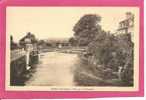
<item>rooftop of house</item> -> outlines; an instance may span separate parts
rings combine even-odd
[[[118,23],[120,24],[129,22],[127,21],[129,20],[133,20],[134,22],[134,14],[130,13],[132,12],[127,12],[126,15],[125,19],[123,19],[123,20]]]
[[[37,42],[37,38],[36,40],[35,35],[30,32],[28,32],[27,35],[20,39],[19,42],[21,42],[21,43],[26,41],[24,40],[28,38],[29,40],[30,38],[30,40],[32,43]]]

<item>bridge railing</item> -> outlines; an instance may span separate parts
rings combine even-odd
[[[26,55],[26,51],[23,49],[15,49],[17,50],[12,50],[10,53],[11,61],[13,61],[17,59],[21,58],[21,57]]]

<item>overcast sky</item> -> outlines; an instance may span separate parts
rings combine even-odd
[[[118,7],[8,7],[7,10],[7,30],[6,28],[7,34],[13,35],[15,41],[17,41],[23,37],[25,34],[26,36],[26,32],[31,32],[36,35],[37,38],[39,39],[58,38],[67,38],[73,36],[73,33],[75,32],[72,31],[73,27],[82,16],[86,14],[97,14],[101,16],[102,18],[101,22],[102,28],[103,29],[106,31],[108,31],[115,32],[115,31],[118,27],[118,22],[124,19],[125,17],[125,13],[130,11],[131,12],[135,14],[137,14],[138,9],[134,8],[130,8],[122,7],[124,8]]]

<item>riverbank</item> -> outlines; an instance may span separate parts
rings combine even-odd
[[[111,71],[112,70],[107,70],[103,68],[100,66],[98,67],[93,64],[92,64],[87,61],[89,60],[84,57],[81,57],[81,55],[79,55],[80,57],[80,61],[81,63],[76,66],[76,69],[74,71],[75,74],[74,79],[77,84],[75,85],[80,86],[126,86],[126,84],[117,77],[117,72],[116,74]]]

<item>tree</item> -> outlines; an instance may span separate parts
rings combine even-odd
[[[111,34],[103,33],[105,34],[101,33],[103,34],[98,34],[95,40],[91,42],[89,46],[88,47],[88,52],[92,53],[92,54],[94,57],[97,64],[98,65],[104,65],[105,69],[111,68],[112,72],[118,72],[120,66],[121,67],[122,67],[121,79],[124,83],[124,85],[133,85],[133,48],[134,46],[131,40],[130,35],[126,34],[121,35],[119,36],[115,36]]]
[[[13,36],[11,34],[10,39],[11,43],[13,43]]]
[[[42,45],[46,43],[45,42],[44,40],[39,40],[38,43],[38,45]]]
[[[10,46],[11,50],[18,49],[18,44],[14,42],[13,37],[11,34],[10,39]]]
[[[76,24],[73,29],[74,33],[75,31],[74,35],[76,39],[79,46],[87,46],[95,37],[101,30],[101,25],[100,27],[99,23],[101,19],[102,18],[98,15],[92,14],[88,14],[86,15],[85,15],[82,17],[81,18]]]
[[[134,59],[134,52],[133,54],[134,50],[134,45],[132,41],[131,40],[131,35],[129,34],[123,34],[125,35],[121,35],[118,37],[118,41],[119,40],[117,44],[118,46],[117,52],[119,53],[118,57],[119,63],[123,66],[123,70],[121,74],[122,77],[121,78],[124,83],[125,81],[126,86],[127,84],[129,85],[133,85],[133,77],[134,73],[133,75]]]
[[[72,36],[69,40],[69,42],[72,46],[76,46],[77,44],[77,40],[73,37]]]

